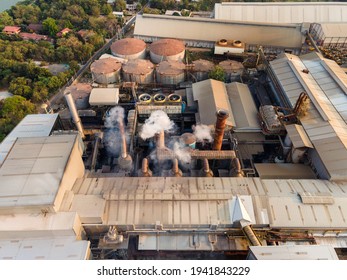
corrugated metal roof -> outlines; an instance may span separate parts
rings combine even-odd
[[[310,167],[302,164],[282,163],[255,163],[255,167],[261,179],[312,179],[316,178],[315,174]]]
[[[246,131],[250,130],[253,131],[261,131],[257,115],[258,111],[256,107],[251,93],[247,85],[235,82],[226,85],[227,92],[235,120],[235,130]]]
[[[299,57],[292,55],[286,54],[270,63],[272,71],[274,72],[291,105],[294,107],[297,100],[301,92],[305,91],[308,95],[310,99],[310,104],[306,115],[300,118],[301,123],[330,175],[330,180],[342,180],[347,178],[347,90],[346,83],[347,75],[341,71],[336,63],[323,57],[316,53],[312,53]],[[308,74],[303,72],[304,68],[308,70]]]
[[[234,20],[250,22],[284,23],[321,22],[347,22],[347,5],[344,3],[295,3],[291,2],[279,3],[234,3],[224,2],[215,4],[214,14],[216,19],[229,20]]]
[[[154,15],[137,15],[134,33],[134,36],[140,38],[177,38],[183,40],[193,40],[200,41],[215,42],[223,38],[236,40],[240,40],[248,44],[267,46],[274,46],[292,48],[301,48],[303,36],[300,24],[283,24],[279,25],[273,24],[256,24],[241,22],[211,19],[207,18],[188,18]]]
[[[77,240],[73,238],[66,237],[56,237],[36,238],[30,239],[26,238],[20,239],[12,239],[0,240],[0,259],[3,260],[86,260],[90,258],[90,242],[85,240]]]
[[[251,255],[251,259],[253,257],[258,260],[338,260],[338,257],[333,247],[329,245],[282,245],[280,246],[251,246],[249,247]]]
[[[227,93],[225,83],[223,82],[211,79],[210,79],[195,83],[192,85],[194,100],[198,101],[199,113],[199,117],[201,124],[210,125],[215,125],[216,121],[216,114],[219,110],[223,110],[229,112],[229,116],[226,122],[227,126],[231,127],[235,126],[235,122],[233,114]]]
[[[70,170],[65,170],[68,163],[73,154],[73,148],[78,146],[78,135],[61,135],[35,138],[18,138],[0,169],[0,208],[5,208],[12,207],[12,208],[29,206],[44,205],[48,206],[53,204],[57,195],[61,183],[65,175],[70,172],[75,173],[64,182],[64,188],[68,188],[69,184],[72,184],[77,176],[81,176],[81,166],[84,169],[83,163],[81,157],[82,151],[78,151],[79,162],[73,161],[74,165]]]
[[[91,92],[89,99],[89,104],[92,106],[114,105],[117,105],[119,100],[119,88],[93,88]]]
[[[304,147],[313,148],[313,146],[304,129],[301,125],[293,124],[289,125],[287,125],[285,126],[287,133],[289,137],[292,142],[294,148],[302,148]]]
[[[134,226],[138,229],[154,227],[158,221],[166,228],[209,228],[211,224],[222,227],[232,227],[232,217],[233,213],[230,209],[230,202],[238,195],[244,198],[244,204],[247,212],[253,215],[254,225],[269,225],[274,228],[340,229],[347,234],[347,194],[344,189],[345,185],[322,180],[264,180],[257,178],[198,178],[183,177],[179,178],[160,177],[140,178],[119,178],[100,177],[78,179],[75,184],[73,190],[77,194],[102,194],[103,198],[107,200],[105,210],[105,224],[116,224],[120,226]],[[303,204],[299,196],[301,192],[320,193],[330,193],[334,200],[334,204]]]
[[[347,36],[347,23],[331,23],[323,22],[325,23],[320,23],[323,32],[323,36],[321,37],[330,38],[335,37],[346,38]],[[345,10],[346,8],[345,15],[347,14],[347,4],[345,4]],[[344,21],[347,21],[347,15],[346,17],[346,20]]]
[[[11,132],[0,144],[0,166],[4,161],[13,144],[16,140],[18,138],[30,137],[34,137],[49,136],[55,124],[59,114],[34,114],[32,115],[27,115]]]

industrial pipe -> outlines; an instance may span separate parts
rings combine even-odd
[[[232,173],[233,173],[232,175],[236,177],[244,177],[244,174],[242,170],[241,165],[239,158],[236,158],[236,157],[232,159]]]
[[[71,94],[68,90],[64,95],[68,106],[74,123],[75,123],[77,129],[82,139],[86,138],[85,137],[82,124],[79,116],[77,111],[75,103]]]
[[[103,134],[101,131],[100,133],[96,133],[95,136],[94,148],[92,156],[91,165],[91,170],[95,170],[97,157],[98,153],[100,140],[102,140],[103,136]]]
[[[224,134],[224,132],[226,125],[227,118],[229,117],[229,113],[228,112],[223,110],[219,110],[216,114],[217,118],[215,128],[215,133],[214,137],[213,150],[221,150]]]
[[[148,159],[146,158],[145,157],[142,161],[142,166],[138,173],[139,175],[137,176],[142,177],[152,177],[152,171],[149,169],[148,164]]]
[[[242,228],[242,229],[245,235],[248,239],[250,242],[252,246],[262,246],[259,240],[255,234],[253,230],[250,226],[251,225],[247,225]]]
[[[179,168],[178,164],[178,160],[179,159],[175,158],[173,160],[173,166],[171,172],[171,176],[174,177],[182,177],[182,172]]]
[[[210,169],[208,160],[209,159],[205,158],[203,160],[203,167],[200,172],[200,175],[203,177],[213,177],[214,175],[212,170]]]
[[[118,160],[118,163],[121,168],[128,171],[132,170],[132,160],[131,156],[127,153],[127,146],[125,134],[123,119],[119,118],[118,120],[119,128],[121,136],[121,155]]]

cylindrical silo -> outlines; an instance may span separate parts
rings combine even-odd
[[[92,86],[90,84],[84,83],[78,83],[71,86],[67,88],[66,87],[66,91],[69,91],[71,94],[75,103],[77,110],[81,110],[86,109],[89,107],[89,97],[92,90]]]
[[[193,69],[192,69],[194,77],[195,77],[197,81],[200,81],[205,80],[209,78],[209,72],[214,69],[214,63],[210,61],[201,59],[198,60],[194,61],[193,62]]]
[[[129,82],[136,82],[140,84],[146,84],[151,83],[153,82],[154,70],[154,65],[148,60],[140,59],[136,59],[134,60],[130,60],[122,66],[123,74],[123,80]]]
[[[124,38],[113,43],[110,48],[113,55],[119,57],[131,60],[132,59],[144,59],[146,56],[146,43],[143,41],[139,39],[133,38]]]
[[[167,84],[174,85],[183,82],[185,79],[185,64],[179,61],[164,61],[160,63],[159,63],[156,69],[156,74],[157,82],[160,84]]]
[[[185,46],[183,42],[179,40],[175,39],[162,39],[152,43],[150,46],[150,55],[152,62],[156,63],[160,63],[162,61],[181,61],[184,59],[185,51]]]
[[[99,59],[92,63],[90,68],[94,82],[96,82],[102,84],[106,84],[119,82],[120,78],[121,63],[115,59],[111,58],[105,58],[103,59]]]
[[[219,63],[219,66],[223,68],[226,74],[226,78],[225,82],[230,82],[238,80],[244,69],[244,67],[241,62],[236,61],[232,60],[226,60]]]

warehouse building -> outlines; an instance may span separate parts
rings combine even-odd
[[[152,42],[162,38],[176,38],[182,40],[189,46],[214,48],[216,42],[221,39],[236,40],[246,43],[246,50],[256,50],[260,44],[266,50],[277,52],[281,52],[285,51],[299,54],[305,38],[304,33],[308,30],[309,26],[304,24],[286,24],[250,23],[237,21],[221,20],[205,18],[188,18],[154,15],[145,14],[143,15],[137,15],[134,36],[147,42]]]
[[[278,24],[285,23],[301,23],[306,22],[311,23],[316,22],[320,23],[322,22],[326,23],[339,22],[337,23],[347,22],[347,6],[345,3],[319,2],[273,2],[267,3],[261,2],[257,3],[224,2],[220,3],[216,3],[214,10],[214,18],[220,20],[229,20],[247,22],[251,22],[274,23]]]

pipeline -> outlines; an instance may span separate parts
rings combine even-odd
[[[179,168],[178,163],[178,159],[176,158],[174,159],[173,160],[173,166],[171,172],[171,177],[182,177],[182,172]]]
[[[86,138],[85,137],[82,124],[76,108],[75,103],[70,92],[68,90],[64,95],[72,117],[73,121],[74,122],[79,133],[82,139]]]
[[[139,175],[137,176],[142,177],[152,177],[152,171],[149,169],[148,164],[148,159],[146,158],[145,157],[142,161],[142,166],[138,173]]]
[[[213,177],[214,175],[212,170],[210,169],[208,160],[209,159],[205,158],[203,160],[203,167],[200,172],[200,175],[203,177]]]
[[[259,240],[255,234],[253,230],[250,226],[251,225],[247,225],[242,228],[242,230],[243,232],[253,247],[254,246],[262,246]]]
[[[103,137],[103,133],[101,131],[100,133],[96,133],[95,136],[94,148],[92,156],[91,165],[91,170],[94,171],[95,171],[96,163],[99,147],[100,141],[101,141]]]

